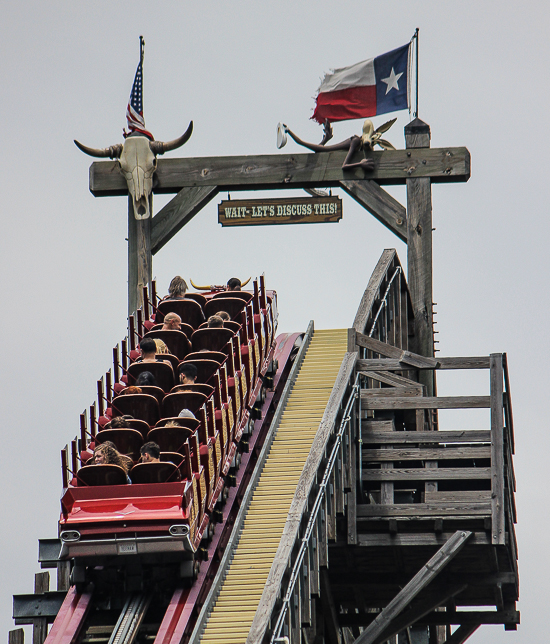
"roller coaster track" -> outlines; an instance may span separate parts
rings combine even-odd
[[[279,544],[298,482],[321,420],[347,348],[347,330],[316,331],[313,335],[295,379],[292,383],[292,390],[284,407],[280,408],[280,422],[275,430],[271,446],[251,499],[239,536],[232,545],[231,559],[217,598],[206,605],[202,612],[211,611],[201,634],[197,628],[191,641],[230,644],[244,643],[251,625]]]

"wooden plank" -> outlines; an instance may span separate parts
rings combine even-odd
[[[383,444],[388,443],[398,444],[417,443],[471,443],[475,442],[490,443],[491,439],[491,434],[489,430],[443,430],[435,432],[418,432],[414,431],[392,432],[368,429],[361,432],[363,443],[379,443]]]
[[[441,612],[433,612],[419,620],[422,624],[438,625],[451,624],[478,624],[504,624],[506,623],[515,624],[520,624],[520,612],[514,609],[509,609],[502,611],[473,611]]]
[[[501,354],[491,354],[490,380],[491,384],[491,434],[492,440],[491,444],[492,454],[491,460],[492,500],[492,545],[499,545],[505,543],[504,464],[503,428],[504,424],[503,411],[503,367]]]
[[[328,571],[325,569],[321,571],[321,603],[325,620],[325,635],[327,644],[341,644],[341,640],[340,629],[338,621],[338,612],[332,595]]]
[[[33,644],[43,644],[48,634],[48,622],[47,618],[35,618],[33,621]],[[50,576],[49,572],[35,573],[34,594],[43,594],[49,592],[50,582]]]
[[[410,460],[439,460],[462,459],[478,459],[482,458],[487,459],[491,459],[491,449],[488,445],[487,447],[471,447],[427,448],[423,447],[417,448],[403,448],[399,449],[395,448],[391,450],[387,448],[379,449],[364,449],[362,454],[363,462],[368,461],[376,461],[380,462]]]
[[[403,241],[407,241],[406,211],[404,206],[395,199],[387,192],[381,188],[379,184],[372,180],[368,179],[349,181],[340,181],[341,185],[344,190],[377,219]]]
[[[373,517],[412,517],[431,516],[436,517],[461,516],[465,515],[472,516],[490,516],[491,509],[490,500],[483,502],[459,502],[455,501],[451,502],[437,502],[410,504],[391,504],[385,505],[369,504],[371,505],[362,504],[357,506],[357,519]]]
[[[175,197],[158,212],[152,219],[151,244],[152,254],[156,254],[163,246],[207,204],[218,194],[217,186],[183,187]]]
[[[371,378],[395,387],[400,387],[415,388],[422,392],[423,387],[420,383],[405,377],[389,372],[365,372],[365,375]]]
[[[491,498],[491,494],[490,490],[462,490],[458,491],[437,491],[425,492],[424,498],[426,503],[435,502],[464,502],[469,501],[482,502],[486,502],[490,503]]]
[[[382,388],[362,389],[362,396],[364,391],[365,396],[375,396],[378,398],[392,398],[406,396],[422,396],[422,385],[418,385],[417,387],[409,387],[401,386],[397,387],[393,386]]]
[[[411,580],[378,615],[375,619],[360,635],[355,644],[374,644],[382,634],[386,632],[386,640],[388,635],[388,630],[392,623],[421,591],[456,557],[472,534],[468,531],[457,531],[430,559]]]
[[[354,320],[353,327],[358,333],[364,333],[367,322],[371,313],[374,302],[380,289],[380,285],[384,277],[390,268],[394,263],[399,264],[395,249],[386,249],[383,252],[369,280],[367,287],[364,292]]]
[[[427,470],[423,468],[416,468],[406,469],[400,468],[389,470],[371,470],[363,471],[362,476],[362,481],[415,481],[438,480],[467,480],[472,479],[476,480],[491,479],[491,468],[439,468],[436,470]]]
[[[364,180],[366,175],[363,169],[341,170],[347,151],[335,151],[327,153],[285,154],[245,156],[206,157],[159,159],[155,175],[156,181],[154,192],[158,194],[178,193],[183,187],[219,186],[221,191],[229,190],[339,187],[342,181],[355,180]],[[408,178],[428,177],[435,183],[465,182],[470,178],[470,154],[465,147],[450,148],[379,151],[370,153],[375,163],[375,169],[366,177],[380,185],[403,185]],[[93,162],[90,168],[90,190],[94,196],[115,196],[128,194],[127,184],[119,171],[117,161]]]
[[[488,369],[490,364],[490,358],[485,356],[481,357],[448,357],[446,358],[438,356],[437,360],[439,363],[438,369]],[[379,359],[359,359],[357,362],[357,369],[361,371],[382,371],[386,370],[393,371],[406,371],[410,369],[410,365],[403,363],[396,359],[381,358]],[[417,367],[422,370],[425,367]]]
[[[357,333],[356,338],[356,343],[361,346],[371,350],[375,353],[391,358],[394,358],[398,360],[416,368],[431,369],[438,368],[439,364],[437,360],[407,351],[396,347],[368,336],[361,333]]]
[[[8,634],[8,644],[24,644],[24,628],[17,628],[19,629],[10,630]]]
[[[361,422],[362,428],[362,435],[367,431],[374,431],[383,433],[385,435],[389,432],[395,432],[395,425],[393,419],[383,420],[366,419]]]
[[[376,534],[370,534],[358,533],[358,545],[368,547],[393,547],[416,546],[442,546],[452,535],[452,533],[442,533],[427,532],[423,533],[404,533],[390,534],[386,533]],[[475,532],[469,541],[469,545],[481,545],[485,546],[490,545],[490,540],[484,532]]]
[[[467,396],[445,397],[413,397],[379,398],[372,394],[370,390],[361,390],[361,399],[362,409],[369,409],[373,410],[380,409],[388,410],[395,409],[456,409],[479,408],[491,408],[491,400],[490,396]]]
[[[152,223],[151,217],[141,220],[136,220],[134,215],[133,204],[130,196],[128,196],[128,315],[134,314],[137,309],[143,305],[143,289],[146,285],[151,293],[152,271],[151,236]],[[151,209],[153,203],[151,195],[150,202]]]

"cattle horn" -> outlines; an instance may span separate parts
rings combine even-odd
[[[248,283],[251,279],[251,277],[249,277],[246,281],[241,283],[241,288],[242,288],[248,284]]]
[[[184,145],[189,139],[192,133],[193,129],[193,121],[191,121],[186,132],[180,137],[174,140],[167,142],[155,141],[151,141],[150,144],[151,151],[156,155],[161,155],[167,152],[178,148]]]
[[[93,157],[97,157],[101,158],[108,157],[112,159],[118,159],[122,153],[123,145],[121,144],[116,144],[107,148],[101,149],[96,149],[88,147],[82,144],[76,140],[74,140],[75,145],[83,152]]]
[[[191,285],[197,290],[206,290],[211,291],[209,290],[214,290],[215,287],[209,286],[211,285],[205,286],[199,286],[195,284],[194,284],[192,280],[190,280]]]

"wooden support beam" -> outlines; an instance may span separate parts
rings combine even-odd
[[[376,165],[374,171],[366,173],[363,169],[341,170],[347,151],[335,151],[326,153],[284,154],[249,156],[207,157],[158,159],[154,192],[158,194],[178,193],[183,187],[219,186],[220,190],[252,190],[286,188],[309,188],[338,187],[342,181],[370,179],[381,185],[404,185],[408,178],[428,178],[435,183],[466,182],[470,176],[470,154],[465,147],[450,148],[378,151],[370,153]],[[118,162],[114,161],[93,162],[90,168],[90,189],[94,196],[108,196],[127,195],[128,189],[124,177],[118,170]]]
[[[504,467],[504,455],[503,432],[504,423],[503,412],[503,367],[502,354],[492,354],[490,358],[491,362],[490,374],[491,388],[491,436],[492,454],[491,458],[492,480],[492,541],[493,545],[505,544]]]
[[[472,533],[468,531],[457,531],[434,555],[411,580],[379,614],[375,619],[362,633],[354,644],[373,644],[384,641],[380,637],[385,635],[385,639],[394,634],[391,627],[406,608],[430,582],[434,580],[450,561],[454,559],[463,547]]]
[[[10,630],[8,634],[8,644],[24,644],[24,628],[17,628],[19,629]]]
[[[33,619],[33,644],[43,644],[48,634],[48,618],[40,617]],[[50,576],[49,572],[44,572],[42,573],[36,573],[35,576],[34,593],[42,595],[49,591],[50,581]]]
[[[477,468],[439,468],[431,470],[423,468],[403,468],[387,470],[371,470],[363,471],[362,476],[362,481],[418,481],[441,480],[482,480],[491,478],[491,468],[487,467],[481,467]]]
[[[208,203],[218,194],[217,186],[203,186],[201,187],[190,187],[182,188],[175,197],[158,212],[152,220],[151,249],[153,255],[157,253],[162,247]]]
[[[425,369],[436,369],[441,365],[436,359],[427,357],[404,350],[398,348],[389,344],[375,339],[361,333],[356,333],[356,344],[371,350],[374,352],[387,357],[396,359],[401,362],[406,364],[410,367]]]
[[[467,396],[445,397],[428,397],[408,396],[400,397],[377,397],[373,390],[361,390],[361,405],[363,409],[369,409],[373,410],[380,409],[388,410],[393,409],[457,409],[480,408],[490,408],[491,404],[490,396]]]
[[[446,358],[438,357],[437,361],[440,365],[434,368],[441,369],[488,369],[490,365],[490,357],[458,357]],[[359,359],[357,362],[357,369],[361,371],[395,371],[406,371],[411,369],[410,365],[396,359],[388,358],[381,358],[379,359]],[[431,369],[435,367],[423,366],[416,366],[417,369]]]
[[[413,448],[400,448],[394,447],[393,451],[385,448],[381,449],[363,449],[362,457],[363,461],[376,462],[412,460],[434,460],[467,459],[491,459],[491,448],[488,446],[480,446],[478,447],[443,447],[429,448],[425,447]]]
[[[490,443],[491,437],[489,430],[441,430],[436,433],[430,432],[419,432],[413,431],[390,433],[386,431],[370,430],[363,430],[362,435],[363,444],[374,443],[372,444],[385,443],[395,444],[422,443],[461,443],[465,442],[470,443],[475,442]]]
[[[332,595],[328,571],[325,569],[321,571],[321,601],[325,623],[325,641],[329,644],[341,644],[342,641],[338,619],[338,612]]]
[[[432,260],[432,214],[431,181],[429,177],[411,177],[406,180],[407,190],[407,249],[408,283],[414,314],[414,336],[412,340],[412,347],[417,353],[432,358],[434,354],[433,335],[433,289]],[[405,137],[408,154],[413,155],[413,149],[430,149],[430,127],[425,123],[417,118],[405,127]],[[435,374],[420,374],[420,382],[427,387],[427,396],[434,395]]]
[[[358,545],[362,547],[385,547],[422,546],[427,546],[431,547],[443,545],[453,534],[447,532],[441,533],[434,533],[432,530],[432,519],[426,524],[426,532],[422,533],[399,533],[394,535],[382,533],[358,534]],[[490,539],[485,532],[475,532],[469,541],[469,545],[475,545],[490,546]]]
[[[462,644],[479,628],[480,624],[469,625],[459,626],[451,636],[447,638],[444,644]]]
[[[130,196],[128,196],[128,315],[132,315],[137,309],[143,305],[143,289],[146,285],[150,290],[152,279],[152,267],[151,236],[152,222],[151,217],[141,220],[136,220],[134,215],[133,204]],[[151,195],[150,201],[151,211],[153,202]]]
[[[384,190],[373,180],[365,179],[366,180],[345,181],[341,181],[341,185],[344,190],[377,219],[404,242],[407,242],[407,234],[406,209],[400,203]]]

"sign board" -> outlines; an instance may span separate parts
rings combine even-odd
[[[315,223],[336,222],[342,218],[342,203],[340,198],[336,196],[329,196],[325,197],[303,197],[248,200],[232,200],[222,201],[218,207],[218,221],[223,226],[233,226],[275,224]]]

